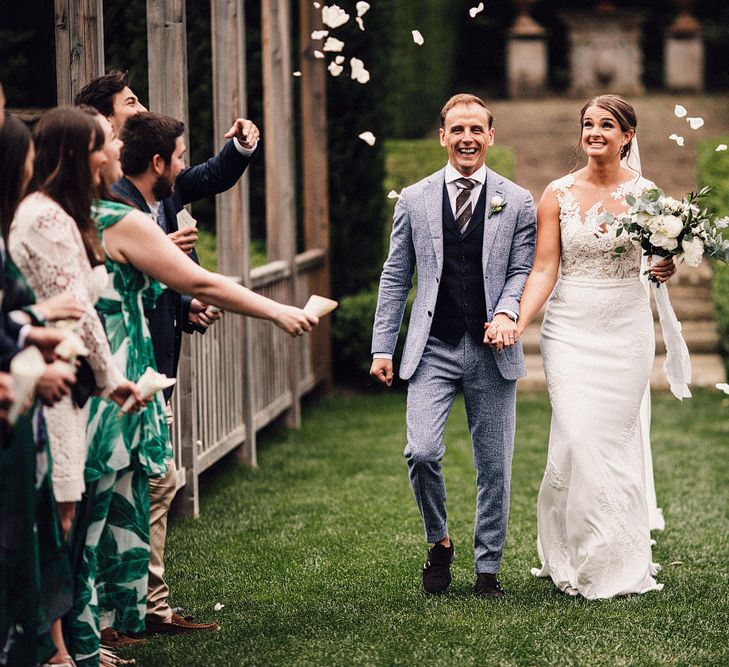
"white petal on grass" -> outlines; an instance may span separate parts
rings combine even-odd
[[[388,199],[396,199],[400,197],[399,193],[394,190],[392,190],[387,194]]]
[[[692,129],[695,130],[701,128],[704,124],[703,118],[699,117],[690,117],[686,119]]]
[[[479,2],[478,6],[470,8],[469,11],[471,18],[475,18],[476,14],[477,15],[484,10],[484,6],[483,2]]]
[[[214,606],[214,611],[219,611],[223,609],[225,605],[220,603],[216,603]]]
[[[340,65],[333,61],[329,64],[328,69],[331,75],[335,77],[339,76],[343,70],[343,66]]]
[[[362,18],[360,17],[356,17],[356,19],[355,19],[361,31],[365,31],[364,23]]]
[[[370,79],[370,73],[365,69],[363,61],[357,58],[350,58],[351,74],[351,79],[355,80],[362,84],[367,83]]]
[[[718,383],[715,386],[718,390],[722,391],[726,394],[729,394],[729,384],[725,383]]]
[[[720,144],[716,147],[715,151],[717,152],[726,151],[728,147],[726,144]]]
[[[424,41],[424,39],[422,35],[419,30],[412,30],[412,37],[415,44],[419,45],[423,45]]]
[[[329,31],[327,30],[316,30],[311,33],[311,39],[314,40],[320,40],[329,35]]]
[[[293,74],[294,77],[300,77],[302,76],[302,72],[297,70],[298,71],[294,71]]]
[[[339,27],[347,23],[350,17],[346,12],[337,5],[332,5],[322,7],[322,22],[327,26],[334,29]]]
[[[370,131],[366,131],[358,135],[358,138],[362,139],[366,143],[371,146],[374,146],[376,139],[375,135]]]
[[[342,41],[330,36],[327,39],[323,47],[323,51],[328,52],[341,52],[346,44]]]
[[[345,57],[341,55],[337,55],[335,59],[336,64],[340,65],[344,63],[345,59]]]
[[[364,1],[360,1],[356,3],[357,16],[362,17],[370,8],[370,4]]]
[[[678,560],[670,563],[669,562],[669,566],[680,566],[684,565],[684,562],[679,560]]]
[[[676,117],[681,118],[685,117],[686,116],[688,112],[685,107],[679,104],[676,104],[674,108],[674,113]]]
[[[316,50],[312,53],[314,53],[314,57],[318,59],[324,59],[325,57],[324,53],[323,52],[319,50]]]
[[[670,140],[674,140],[677,144],[679,146],[684,146],[684,137],[676,134],[672,134],[668,137]]]

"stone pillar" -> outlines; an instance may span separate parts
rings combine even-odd
[[[664,49],[665,82],[666,88],[672,91],[686,91],[696,92],[704,90],[704,46],[701,33],[701,25],[691,12],[693,4],[692,0],[678,0],[679,12],[666,34]]]
[[[600,2],[593,10],[562,11],[559,15],[568,27],[570,56],[570,71],[571,75],[570,94],[581,97],[597,94],[614,93],[630,96],[643,93],[643,58],[641,46],[641,31],[645,16],[640,12],[622,9],[618,11],[611,2]]]
[[[545,31],[530,15],[529,11],[534,0],[519,0],[517,4],[519,12],[515,21],[510,30],[507,41],[507,84],[509,97],[536,97],[544,95],[547,91],[548,57]]]

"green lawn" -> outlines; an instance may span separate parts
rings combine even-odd
[[[448,426],[445,471],[449,494],[449,523],[458,551],[450,593],[436,598],[422,594],[419,577],[426,550],[402,455],[404,444],[404,395],[400,393],[357,395],[342,392],[304,406],[304,427],[298,432],[276,431],[260,438],[259,469],[221,468],[205,476],[201,519],[173,520],[168,547],[168,573],[174,602],[204,620],[219,620],[223,629],[217,634],[152,639],[130,652],[142,666],[333,665],[606,665],[729,665],[729,401],[718,392],[701,392],[683,404],[664,393],[655,397],[653,437],[657,492],[667,521],[667,531],[658,534],[654,558],[663,565],[664,592],[593,603],[559,594],[549,582],[531,577],[529,567],[536,565],[535,502],[545,460],[550,410],[545,395],[520,395],[509,535],[501,579],[509,595],[505,601],[488,601],[474,598],[471,547],[475,485],[462,401],[458,401]],[[218,601],[226,606],[219,613],[212,610]]]

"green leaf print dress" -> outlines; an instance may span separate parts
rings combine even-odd
[[[80,552],[80,575],[77,579],[72,623],[71,642],[77,666],[98,666],[100,629],[109,626],[121,632],[140,632],[144,630],[149,556],[149,477],[164,476],[172,451],[161,392],[139,413],[120,415],[119,405],[102,398],[92,398],[87,431],[89,449],[85,472],[87,493],[80,512],[75,542]],[[107,257],[106,267],[111,279],[95,307],[101,316],[115,362],[129,380],[136,382],[149,366],[156,368],[152,343],[144,311],[153,307],[165,287],[129,264],[116,263]],[[91,209],[103,244],[104,231],[135,209],[118,202],[101,200]]]

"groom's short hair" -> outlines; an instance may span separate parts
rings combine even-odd
[[[493,123],[493,115],[487,107],[484,101],[480,98],[472,94],[464,93],[460,93],[453,96],[449,99],[441,110],[440,117],[441,127],[445,127],[445,121],[448,111],[458,104],[475,104],[484,108],[488,117],[488,128],[490,129]]]
[[[141,112],[129,118],[123,126],[120,137],[124,144],[121,153],[122,172],[127,176],[136,176],[146,171],[150,164],[154,155],[159,154],[165,163],[169,164],[176,145],[177,137],[182,136],[184,131],[184,123],[167,115],[151,112]]]

